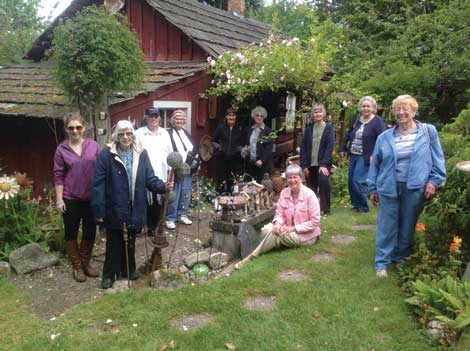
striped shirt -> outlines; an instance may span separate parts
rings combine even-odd
[[[406,182],[408,175],[408,171],[412,153],[413,153],[417,135],[419,130],[417,128],[407,133],[400,133],[396,128],[393,134],[397,153],[397,157],[396,178],[398,182]]]

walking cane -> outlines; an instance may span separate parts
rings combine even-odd
[[[128,249],[128,242],[129,236],[128,229],[125,222],[124,224],[123,222],[123,236],[125,247],[126,268],[127,272],[128,286],[130,290],[131,285],[130,276],[129,260]]]

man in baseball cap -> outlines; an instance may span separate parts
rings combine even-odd
[[[135,132],[136,136],[136,143],[139,148],[147,150],[148,156],[155,174],[160,179],[165,182],[167,181],[168,166],[166,160],[169,153],[173,151],[171,140],[167,131],[160,124],[161,120],[159,108],[154,107],[146,108],[144,117],[146,124]],[[147,216],[147,222],[149,231],[149,235],[153,236],[160,220],[162,216],[163,204],[162,195],[155,193],[148,197]]]

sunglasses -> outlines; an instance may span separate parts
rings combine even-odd
[[[133,133],[131,132],[126,132],[122,133],[118,133],[118,137],[124,137],[122,136],[131,137],[133,136]]]
[[[81,131],[83,130],[83,126],[68,126],[67,129],[69,131],[78,130],[76,131]]]
[[[160,118],[160,115],[153,114],[149,116],[147,117],[149,118]]]

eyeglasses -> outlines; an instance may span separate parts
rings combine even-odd
[[[120,138],[125,136],[128,137],[133,137],[133,133],[131,132],[126,132],[122,133],[118,133],[118,137],[120,137]]]
[[[160,115],[153,114],[149,116],[147,117],[149,118],[160,118]]]
[[[68,126],[67,129],[69,131],[78,130],[76,131],[81,131],[83,130],[83,126]]]

